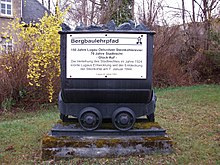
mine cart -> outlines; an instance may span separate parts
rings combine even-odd
[[[126,131],[132,128],[137,118],[143,116],[147,116],[148,120],[152,122],[154,121],[154,115],[156,98],[152,88],[152,73],[153,51],[153,38],[154,32],[150,31],[137,31],[133,30],[127,31],[123,31],[94,30],[92,31],[86,30],[80,31],[60,31],[61,41],[61,50],[60,54],[61,60],[61,91],[59,95],[59,109],[61,118],[65,123],[71,116],[77,118],[82,128],[86,130],[95,130],[101,125],[104,120],[111,120],[115,128],[122,131]]]

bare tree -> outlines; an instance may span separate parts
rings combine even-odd
[[[138,20],[148,26],[151,27],[156,23],[158,16],[159,13],[162,9],[162,4],[163,0],[156,1],[154,0],[142,0],[142,6],[143,7],[139,6]]]
[[[78,23],[83,23],[84,25],[93,24],[104,24],[114,18],[116,19],[115,21],[117,22],[117,19],[124,18],[124,15],[128,15],[129,12],[131,16],[131,18],[134,14],[134,3],[133,5],[134,0],[116,0],[118,1],[112,0],[64,0],[60,3],[60,7],[62,11],[63,10],[67,7],[69,7],[67,19],[71,22]],[[126,11],[122,11],[124,10],[126,5],[128,6]]]
[[[68,22],[74,26],[75,25],[78,23],[80,23],[86,25],[94,23],[97,23],[97,20],[99,20],[100,10],[101,6],[98,0],[64,0],[58,4],[62,12],[68,8],[67,14],[66,18]]]
[[[217,7],[219,5],[219,1],[217,0],[202,0],[202,3],[201,4],[196,0],[193,1],[198,5],[201,10],[202,14],[201,12],[201,18],[204,23],[204,28],[206,37],[205,38],[204,49],[207,50],[209,49],[210,38],[211,24],[212,16],[213,12]]]

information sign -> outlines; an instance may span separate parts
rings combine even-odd
[[[81,78],[122,79],[146,79],[147,67],[147,34],[133,33],[82,33],[75,33],[71,34],[67,34],[66,65],[66,74],[67,78]]]

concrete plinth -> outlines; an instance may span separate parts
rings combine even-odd
[[[116,157],[134,155],[140,155],[151,154],[156,152],[163,153],[170,153],[172,150],[172,141],[167,135],[165,130],[160,127],[158,123],[154,122],[155,123],[148,122],[144,119],[139,119],[132,130],[124,132],[119,131],[112,128],[110,123],[103,124],[102,128],[94,131],[85,131],[80,128],[75,120],[71,122],[64,123],[60,121],[54,126],[48,135],[44,136],[42,142],[42,159],[44,160],[64,158],[79,157]]]

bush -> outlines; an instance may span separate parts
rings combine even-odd
[[[41,103],[52,102],[55,96],[57,98],[59,87],[60,65],[60,59],[59,55],[60,49],[60,37],[58,33],[61,29],[61,24],[63,21],[63,15],[58,9],[55,15],[47,15],[47,12],[45,15],[39,22],[34,24],[32,23],[28,24],[20,23],[20,19],[15,19],[8,25],[7,29],[11,29],[5,32],[4,35],[11,38],[15,41],[14,44],[13,52],[6,54],[2,55],[1,62],[1,77],[3,77],[0,83],[1,86],[3,86],[0,98],[1,103],[5,98],[13,98],[16,100],[28,98],[30,102],[32,101]],[[6,88],[5,84],[8,84]]]
[[[10,97],[11,98],[7,98],[2,102],[1,106],[4,111],[6,111],[11,110],[12,106],[14,106],[16,102],[15,101],[14,99]]]
[[[23,95],[21,95],[21,91],[26,91],[27,91],[28,85],[27,73],[28,67],[28,61],[29,57],[23,52],[12,52],[8,54],[2,54],[0,60],[0,78],[1,76],[0,83],[0,102],[3,104],[7,104],[7,102],[11,102],[9,100],[19,101],[23,98],[25,97],[24,92],[23,93]]]
[[[1,53],[0,58],[0,103],[5,107],[12,107],[15,103],[11,104],[13,99],[17,104],[21,102],[23,106],[30,105],[37,103],[46,103],[51,102],[57,100],[58,93],[60,89],[60,55],[59,57],[60,49],[60,37],[58,33],[61,29],[61,24],[63,21],[63,13],[56,9],[56,15],[49,15],[45,14],[43,18],[39,20],[39,23],[32,23],[28,24],[20,23],[20,19],[14,19],[8,26],[3,34],[5,37],[9,37],[13,39],[13,51],[9,53]]]
[[[153,73],[154,86],[160,87],[189,85],[201,83],[220,83],[220,65],[219,42],[220,44],[219,35],[219,23],[214,25],[216,25],[211,32],[209,47],[209,50],[205,50],[204,46],[205,38],[204,28],[202,23],[197,23],[193,24],[189,24],[187,31],[182,30],[181,26],[165,27],[167,26],[160,27],[156,27],[156,32],[154,44],[155,44],[154,63],[154,75]]]
[[[153,70],[153,76],[154,86],[159,87],[178,86],[191,84],[191,80],[188,76],[184,69],[183,65],[181,65],[180,60],[181,45],[177,43],[179,43],[179,27],[158,27],[160,28],[156,28],[156,32],[154,44],[155,45]]]

